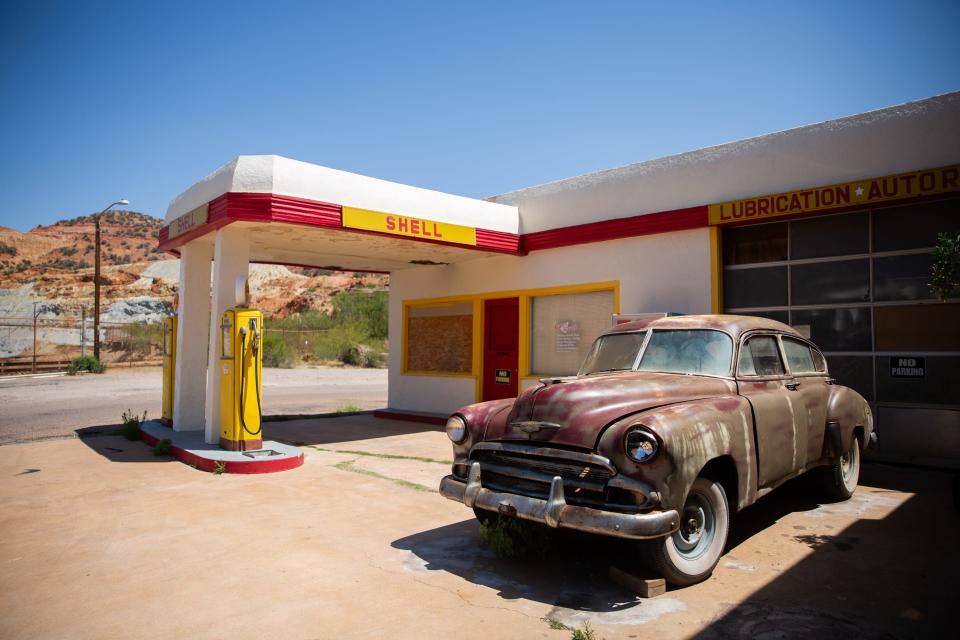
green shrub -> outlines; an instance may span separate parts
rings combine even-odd
[[[140,429],[142,424],[146,421],[147,413],[145,410],[142,417],[128,409],[123,413],[121,418],[123,425],[120,433],[127,439],[131,441],[137,441],[141,439],[141,433]]]
[[[550,547],[550,539],[549,532],[545,526],[513,518],[497,517],[481,524],[480,533],[480,542],[494,551],[498,557],[505,559],[534,557],[539,558],[545,557]]]
[[[162,439],[154,446],[152,451],[154,456],[170,455],[172,443],[170,439]]]
[[[289,346],[280,335],[266,333],[263,338],[262,344],[263,354],[263,365],[269,367],[291,368],[293,364],[293,354]]]
[[[313,355],[317,358],[323,360],[335,360],[351,365],[358,358],[356,351],[356,346],[364,341],[366,337],[361,329],[353,326],[341,326],[317,335],[312,347]]]
[[[107,369],[105,365],[92,355],[87,355],[74,358],[68,367],[67,373],[70,375],[75,375],[80,372],[102,373]]]
[[[941,301],[947,300],[960,285],[960,234],[953,235],[946,233],[939,233],[937,244],[933,252],[931,274],[929,287]]]

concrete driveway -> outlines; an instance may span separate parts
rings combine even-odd
[[[73,437],[77,428],[119,424],[122,413],[128,409],[139,414],[146,411],[151,419],[160,417],[162,389],[161,367],[111,368],[104,375],[63,376],[32,378],[1,378],[0,386],[0,444],[56,437]],[[325,367],[306,369],[264,369],[263,411],[265,415],[288,414],[315,414],[335,411],[349,404],[367,410],[385,407],[387,402],[387,370]]]
[[[788,484],[735,518],[729,548],[712,578],[701,584],[644,601],[607,580],[608,565],[631,566],[632,545],[589,536],[559,535],[546,559],[505,563],[478,544],[478,526],[467,508],[439,497],[435,489],[450,456],[445,435],[437,427],[355,416],[268,424],[269,437],[305,442],[306,463],[296,470],[266,476],[215,476],[151,454],[147,446],[112,436],[0,446],[0,532],[0,637],[21,638],[462,638],[571,638],[571,630],[589,623],[598,638],[775,637],[846,638],[944,637],[954,630],[955,587],[952,574],[960,565],[960,515],[951,507],[950,475],[867,464],[862,485],[850,502],[820,505],[801,481]]]

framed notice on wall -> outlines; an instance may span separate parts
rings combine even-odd
[[[571,320],[564,320],[557,323],[555,327],[555,338],[556,352],[576,352],[579,348],[581,337],[580,326],[578,322]]]

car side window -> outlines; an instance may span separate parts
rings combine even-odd
[[[775,336],[756,336],[747,340],[741,349],[738,366],[739,375],[754,376],[784,375],[785,371],[779,352]]]
[[[813,357],[816,370],[821,373],[827,373],[827,368],[825,358],[819,350],[812,348],[811,351]]]
[[[809,374],[818,372],[809,346],[803,342],[789,338],[783,336],[782,340],[784,352],[792,374]]]

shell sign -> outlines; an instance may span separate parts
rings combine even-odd
[[[944,167],[797,191],[731,201],[708,205],[709,225],[722,225],[816,212],[864,207],[886,202],[960,192],[960,164]]]
[[[440,222],[409,216],[367,210],[344,206],[342,210],[342,227],[370,231],[391,235],[441,242],[474,246],[477,244],[476,228]]]

